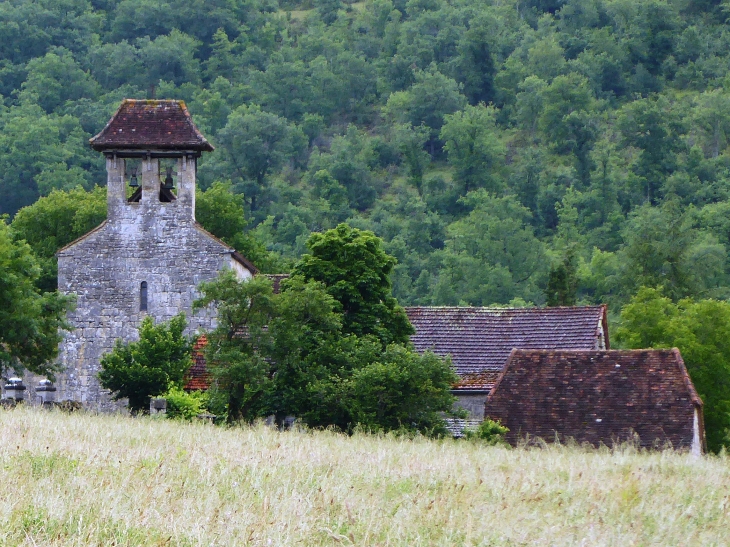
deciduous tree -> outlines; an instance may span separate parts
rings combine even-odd
[[[61,331],[70,327],[66,320],[66,313],[73,307],[73,297],[65,296],[55,292],[41,293],[35,284],[42,271],[27,244],[13,241],[10,228],[0,217],[0,374],[4,375],[11,369],[20,374],[25,368],[34,373],[51,377],[59,370],[59,366],[54,362],[62,336]]]
[[[640,289],[627,305],[622,308],[620,321],[616,333],[617,341],[625,347],[634,348],[658,348],[679,347],[691,378],[704,404],[705,425],[708,448],[716,453],[723,447],[730,448],[730,357],[730,303],[725,301],[684,299],[675,304],[658,289],[644,287]]]
[[[143,319],[139,329],[139,341],[126,343],[118,339],[113,350],[102,357],[98,377],[103,388],[111,390],[114,400],[128,398],[130,411],[135,414],[148,411],[151,397],[161,395],[171,388],[181,388],[185,374],[191,365],[191,343],[183,333],[186,327],[186,321],[184,313],[176,316],[168,322],[155,325],[154,320],[148,316]]]

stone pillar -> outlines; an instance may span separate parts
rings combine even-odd
[[[121,213],[120,208],[124,206],[126,201],[125,161],[126,160],[110,155],[106,155],[107,181],[108,219],[116,219]]]
[[[178,159],[177,166],[177,178],[178,192],[177,197],[178,205],[184,212],[184,216],[188,218],[195,219],[195,198],[196,170],[196,159],[192,156],[184,156]]]
[[[141,203],[155,203],[159,202],[160,183],[159,172],[159,159],[147,157],[143,159],[141,163],[142,166],[141,181],[142,190]]]

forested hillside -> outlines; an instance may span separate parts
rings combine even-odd
[[[272,254],[265,268],[282,270],[303,252],[308,235],[344,221],[384,237],[387,251],[396,257],[395,296],[405,305],[609,302],[616,311],[643,285],[662,288],[667,298],[725,298],[729,295],[730,195],[730,93],[725,90],[730,64],[729,4],[711,0],[370,0],[353,4],[336,0],[121,0],[8,0],[0,3],[0,213],[14,214],[54,190],[91,189],[105,182],[102,157],[88,148],[87,139],[101,129],[123,97],[184,98],[198,126],[217,148],[201,160],[198,171],[202,189],[227,180],[246,205],[248,239],[257,238]],[[103,204],[98,190],[89,194],[74,192],[66,201]]]

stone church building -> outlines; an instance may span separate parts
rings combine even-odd
[[[89,141],[94,150],[104,153],[107,169],[108,219],[92,231],[58,251],[58,283],[60,292],[77,294],[77,309],[68,316],[73,330],[67,334],[60,347],[60,361],[65,369],[57,378],[58,400],[76,400],[93,409],[107,410],[117,407],[97,379],[101,356],[112,349],[116,340],[133,341],[143,317],[150,316],[157,322],[168,320],[181,311],[187,313],[190,333],[213,327],[214,315],[205,310],[192,314],[192,303],[199,296],[195,289],[200,282],[215,278],[222,268],[231,268],[241,278],[249,278],[256,273],[255,267],[235,250],[204,230],[195,220],[196,165],[201,153],[213,151],[213,147],[196,128],[184,103],[173,100],[124,100],[104,129]]]

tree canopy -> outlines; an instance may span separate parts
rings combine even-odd
[[[184,376],[191,365],[191,343],[183,333],[188,324],[183,313],[164,323],[156,324],[150,316],[145,317],[139,327],[139,341],[125,343],[118,339],[112,351],[102,357],[98,377],[103,388],[111,390],[114,400],[127,398],[130,411],[135,414],[146,412],[149,408],[151,397],[161,395],[172,388],[182,388]]]
[[[211,403],[216,412],[226,414],[229,421],[248,420],[272,414],[281,422],[287,416],[295,416],[314,427],[335,426],[347,432],[358,426],[376,430],[407,429],[436,434],[444,431],[441,413],[451,411],[454,399],[449,391],[456,378],[447,361],[430,353],[419,355],[407,342],[410,325],[402,309],[383,307],[383,299],[392,302],[389,284],[378,286],[378,271],[392,266],[392,259],[381,250],[379,240],[373,235],[341,225],[318,238],[314,234],[308,244],[318,260],[308,260],[306,255],[295,267],[297,274],[282,283],[280,293],[274,295],[270,280],[261,276],[249,281],[236,279],[232,272],[224,271],[218,279],[201,285],[202,296],[195,307],[217,306],[218,322],[216,329],[208,334],[205,358],[213,377]],[[303,274],[309,272],[330,272],[329,283]],[[395,318],[393,326],[383,321],[389,311]],[[331,254],[321,252],[329,247]]]
[[[718,212],[730,202],[728,56],[730,40],[724,9],[716,2],[669,3],[662,0],[523,1],[431,0],[427,2],[285,0],[125,2],[7,0],[0,2],[0,25],[6,38],[0,49],[0,213],[12,216],[55,191],[76,192],[104,185],[103,158],[89,149],[87,139],[102,128],[123,97],[184,98],[198,126],[217,149],[199,159],[200,188],[199,217],[265,271],[283,270],[307,253],[308,236],[346,223],[384,238],[384,249],[399,260],[392,273],[394,295],[404,304],[507,304],[515,300],[546,304],[551,272],[566,254],[566,222],[571,223],[575,302],[624,305],[641,285],[664,285],[669,297],[726,298],[730,272],[727,231]],[[484,209],[485,192],[498,202],[496,209],[516,220],[504,237],[531,240],[529,258],[507,264],[510,251],[494,244],[495,231],[471,229]],[[16,228],[44,262],[40,286],[52,289],[53,280],[52,237],[36,238],[22,217]],[[60,213],[69,236],[87,227]],[[43,206],[45,222],[50,221],[48,204],[69,211],[57,194]],[[569,219],[561,212],[568,202],[573,215]]]
[[[73,297],[61,295],[56,292],[42,292],[35,286],[42,270],[28,245],[23,242],[15,242],[6,223],[0,218],[0,375],[4,375],[11,370],[19,374],[26,369],[34,373],[52,378],[59,368],[54,361],[58,353],[58,346],[62,338],[62,330],[69,328],[65,314],[73,307]]]
[[[708,449],[717,452],[723,447],[730,448],[730,357],[730,302],[709,299],[699,300],[684,299],[675,304],[658,289],[642,288],[621,311],[620,325],[616,332],[616,339],[627,348],[661,348],[678,347],[694,384],[704,403],[704,415]]]

